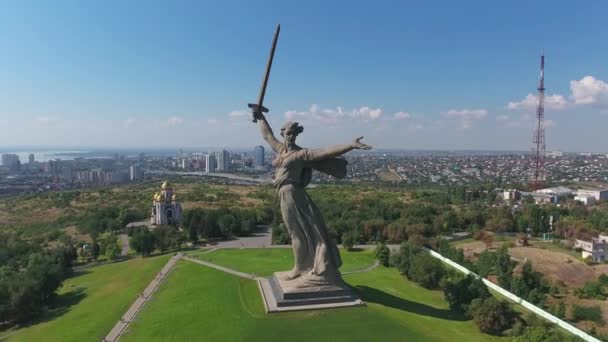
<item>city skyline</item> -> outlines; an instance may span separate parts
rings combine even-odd
[[[608,56],[608,49],[600,44],[606,32],[600,17],[608,8],[604,3],[575,4],[568,2],[552,2],[495,4],[491,9],[479,2],[463,4],[400,4],[380,3],[372,8],[349,1],[349,7],[312,2],[305,8],[272,3],[256,8],[252,4],[226,3],[209,5],[186,1],[176,5],[140,2],[62,6],[40,3],[14,4],[0,13],[0,27],[10,39],[0,43],[0,126],[5,128],[0,140],[2,147],[41,146],[124,148],[196,148],[200,146],[239,148],[264,144],[246,106],[255,100],[275,24],[283,24],[265,104],[271,109],[268,116],[276,134],[286,119],[302,122],[305,129],[297,143],[310,147],[348,142],[360,134],[373,147],[418,150],[531,150],[540,52],[544,48],[546,56],[546,106],[547,150],[607,152],[608,143],[601,139],[608,124],[608,74],[604,66]]]

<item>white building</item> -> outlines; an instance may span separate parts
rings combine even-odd
[[[521,192],[515,189],[509,189],[503,191],[503,198],[505,201],[514,200],[519,200],[521,197]]]
[[[608,200],[608,189],[581,189],[576,191],[576,196],[583,197],[594,197],[596,201],[603,200]]]
[[[578,195],[574,197],[574,200],[577,201],[581,202],[585,205],[592,205],[596,202],[595,197],[591,196],[578,196]]]
[[[181,203],[176,200],[176,195],[168,181],[162,182],[161,192],[157,192],[154,196],[150,220],[150,225],[178,225],[181,218]]]
[[[140,166],[136,165],[132,165],[129,170],[129,177],[131,181],[135,181],[142,180],[144,177],[144,172],[142,168]]]
[[[540,193],[544,193],[552,196],[561,197],[565,197],[572,194],[573,190],[570,189],[563,186],[557,186],[557,187],[542,189],[536,191],[534,192]]]
[[[593,262],[601,262],[608,261],[608,236],[603,235],[599,235],[598,239],[593,237],[591,241],[580,240],[578,239],[575,241],[574,248],[582,250],[582,258],[584,259],[590,257]]]
[[[229,152],[225,150],[221,150],[221,151],[215,153],[217,164],[216,163],[217,171],[224,171],[229,170],[230,166],[230,156]]]
[[[214,155],[208,154],[205,156],[206,172],[209,173],[215,173],[216,169],[216,160]]]

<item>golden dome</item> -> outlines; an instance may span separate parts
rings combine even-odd
[[[158,202],[159,200],[160,202],[160,194],[158,191],[156,194],[155,192],[153,199]]]
[[[172,201],[176,201],[177,198],[175,193],[174,193],[171,198]]]
[[[170,183],[166,180],[162,183],[161,188],[163,190],[165,190],[170,188],[171,187]]]

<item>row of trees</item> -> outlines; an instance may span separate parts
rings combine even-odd
[[[270,224],[273,220],[274,214],[272,209],[268,207],[262,207],[255,209],[230,209],[226,208],[212,209],[195,208],[184,212],[182,219],[182,226],[188,233],[188,241],[197,242],[200,238],[224,238],[236,236],[246,236],[253,232],[257,224]]]
[[[71,274],[71,266],[76,257],[76,251],[72,245],[63,245],[47,250],[35,242],[22,240],[13,234],[1,234],[0,242],[0,322],[17,323],[26,322],[38,317],[46,310],[55,294],[56,290],[65,278]]]
[[[143,211],[137,211],[128,209],[123,207],[110,206],[93,209],[84,214],[79,225],[80,230],[84,233],[88,233],[94,240],[99,235],[109,232],[111,233],[123,229],[128,223],[144,219],[147,217],[147,213]]]
[[[442,289],[452,311],[473,320],[482,332],[495,335],[509,334],[519,341],[536,341],[535,336],[542,336],[542,340],[553,341],[574,340],[531,315],[523,319],[507,302],[496,299],[490,294],[482,279],[471,275],[465,276],[451,269],[446,269],[438,259],[432,257],[418,241],[407,241],[401,244],[399,252],[390,257],[390,265],[398,268],[401,273],[411,280],[429,289]],[[495,275],[502,286],[525,298],[542,306],[548,287],[541,274],[534,271],[529,261],[524,264],[518,275],[513,272],[515,265],[509,257],[506,248],[495,252],[489,252],[480,257],[477,263],[473,264],[465,260],[462,252],[441,239],[436,247],[443,255],[483,275]],[[591,309],[581,313],[592,317]]]
[[[179,232],[174,226],[159,226],[152,230],[145,227],[137,228],[131,232],[130,247],[142,256],[148,256],[157,249],[162,253],[168,250],[180,248],[186,241],[187,236],[185,232]]]

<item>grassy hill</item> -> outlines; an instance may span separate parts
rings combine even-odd
[[[165,255],[148,258],[139,258],[127,261],[90,268],[80,274],[66,280],[60,290],[54,306],[42,320],[26,327],[0,332],[0,341],[100,341],[105,336],[135,299],[168,260],[170,256]]]
[[[269,276],[274,272],[278,270],[287,270],[293,267],[293,253],[291,248],[266,248],[264,249],[222,249],[214,251],[210,253],[200,252],[194,252],[190,254],[202,260],[210,262],[226,267],[238,270],[242,272],[253,274],[260,276]],[[343,263],[340,272],[350,272],[360,270],[373,265],[375,261],[372,250],[355,251],[349,252],[341,249],[340,253]]]
[[[174,271],[156,294],[154,300],[145,307],[121,341],[270,341],[288,339],[292,341],[371,341],[375,340],[392,341],[491,341],[499,338],[480,333],[473,322],[453,313],[449,310],[441,292],[428,290],[404,279],[396,270],[381,267],[369,272],[348,275],[343,278],[353,286],[367,303],[367,307],[266,315],[256,281],[240,278],[185,261],[180,261]],[[249,272],[255,269],[261,274],[270,274],[277,263],[267,262],[268,268],[264,268],[260,250],[222,250],[203,255],[209,259],[216,252],[215,262],[222,264],[248,265],[238,270]],[[269,260],[286,255],[287,250],[267,250]],[[346,262],[353,257],[345,256],[345,264],[354,269],[364,267],[366,262]],[[230,253],[235,253],[240,261],[235,262]]]

